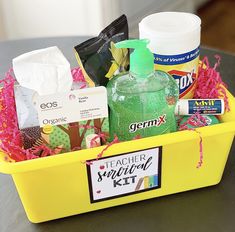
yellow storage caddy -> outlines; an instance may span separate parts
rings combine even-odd
[[[27,215],[30,221],[36,223],[119,205],[203,187],[218,184],[221,179],[228,155],[233,141],[235,130],[235,98],[228,92],[231,111],[221,116],[221,123],[216,125],[199,128],[195,131],[183,131],[115,144],[105,151],[103,157],[97,161],[97,155],[102,151],[104,147],[100,147],[67,153],[59,155],[31,160],[15,163],[8,163],[3,160],[0,163],[0,172],[12,175],[13,179]],[[199,146],[200,136],[202,137],[203,149],[203,163],[201,168],[196,168],[199,158]],[[91,161],[91,164],[84,161]]]

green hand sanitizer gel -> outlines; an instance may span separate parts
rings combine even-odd
[[[111,140],[115,134],[116,134],[121,141],[131,140],[137,136],[144,137],[153,136],[176,131],[176,122],[174,114],[175,106],[178,99],[178,86],[173,78],[165,72],[161,71],[154,71],[154,59],[153,55],[147,47],[149,40],[143,39],[141,40],[127,40],[119,42],[114,45],[118,48],[130,48],[134,49],[130,56],[130,71],[127,73],[123,73],[112,78],[107,85],[108,97],[108,102],[110,109],[110,130]]]

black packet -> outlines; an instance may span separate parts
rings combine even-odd
[[[92,38],[74,47],[77,60],[79,65],[82,70],[84,76],[90,87],[99,86],[106,86],[110,78],[120,72],[124,71],[128,71],[129,65],[129,56],[128,49],[119,49],[115,48],[114,43],[124,40],[128,39],[128,24],[126,16],[122,15],[105,28],[100,33],[97,37]]]

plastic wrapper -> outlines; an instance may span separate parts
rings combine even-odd
[[[128,49],[119,49],[115,48],[114,43],[124,40],[128,39],[128,25],[126,16],[124,14],[114,21],[103,30],[102,30],[98,36],[90,39],[76,46],[75,45],[76,57],[86,80],[91,87],[96,86],[106,86],[110,78],[114,75],[118,73],[123,71],[127,71],[129,66],[129,58]]]

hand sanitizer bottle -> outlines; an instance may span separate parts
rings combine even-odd
[[[127,73],[123,73],[112,78],[107,85],[108,97],[108,102],[110,109],[110,132],[111,140],[115,134],[116,134],[121,141],[131,140],[137,136],[144,137],[153,136],[176,131],[176,120],[174,114],[176,104],[178,100],[179,93],[177,84],[171,76],[165,72],[161,71],[154,71],[154,56],[147,47],[149,40],[143,39],[141,40],[127,40],[114,44],[118,48],[130,48],[134,49],[130,56],[130,71]]]

